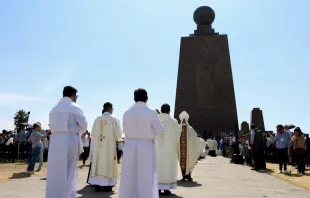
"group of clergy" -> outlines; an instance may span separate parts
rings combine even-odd
[[[164,103],[161,107],[161,114],[157,109],[158,117],[163,127],[163,132],[154,138],[154,142],[156,156],[158,179],[158,186],[159,194],[170,195],[171,193],[170,189],[177,189],[177,180],[181,179],[179,175],[182,175],[182,181],[193,181],[191,174],[198,159],[204,157],[205,149],[205,142],[202,138],[198,137],[196,131],[188,124],[189,115],[185,111],[180,114],[181,126],[178,123],[178,121],[170,116],[170,106]],[[91,162],[90,165],[87,183],[94,186],[96,192],[110,192],[116,184],[118,177],[117,155],[115,147],[115,141],[118,141],[122,137],[122,132],[119,120],[112,115],[113,111],[113,105],[109,102],[104,104],[103,114],[96,118],[91,131],[92,141],[89,160]]]
[[[147,92],[143,89],[138,89],[134,91],[135,104],[126,111],[123,117],[123,131],[122,131],[119,119],[113,116],[113,106],[110,102],[104,103],[102,115],[96,118],[93,124],[91,132],[92,139],[89,156],[90,166],[87,181],[87,183],[95,187],[95,191],[100,192],[110,192],[117,182],[119,174],[117,163],[116,141],[120,140],[123,132],[125,134],[125,141],[120,182],[120,187],[119,198],[156,198],[162,193],[166,195],[171,194],[171,189],[176,189],[178,180],[182,178],[183,181],[193,181],[191,174],[195,167],[198,158],[204,157],[205,147],[205,143],[203,139],[198,137],[196,131],[188,124],[189,116],[187,112],[183,111],[179,116],[181,123],[170,116],[170,106],[167,104],[162,105],[160,114],[147,106]],[[51,141],[47,172],[47,177],[46,198],[76,198],[76,167],[78,151],[81,147],[80,140],[76,139],[81,133],[86,131],[87,125],[86,119],[81,109],[76,103],[76,89],[69,86],[64,88],[63,97],[60,101],[52,110],[50,114],[50,127],[52,132]],[[58,162],[60,157],[63,162]],[[61,145],[54,142],[61,142]]]

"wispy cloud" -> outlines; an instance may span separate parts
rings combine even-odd
[[[19,102],[49,102],[50,100],[46,98],[38,97],[29,96],[15,93],[0,92],[0,105],[5,105],[14,103]]]
[[[16,128],[14,127],[14,123],[13,119],[0,118],[0,130],[2,131],[3,129],[10,130]]]
[[[38,90],[38,94],[43,95],[47,95],[56,91],[57,91],[57,94],[63,87],[64,86],[70,84],[70,83],[74,77],[78,74],[79,68],[81,67],[80,63],[73,61],[63,61],[65,62],[56,63],[49,65],[50,68],[54,68],[56,67],[61,68],[61,72],[54,72],[54,71],[49,73],[49,79],[40,83],[40,87]],[[53,65],[58,65],[56,66]]]

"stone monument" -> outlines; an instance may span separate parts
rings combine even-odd
[[[199,134],[204,134],[204,128],[212,130],[213,136],[220,137],[222,132],[235,132],[235,126],[238,122],[236,105],[231,65],[227,35],[216,33],[212,27],[215,16],[213,9],[207,6],[203,6],[196,9],[193,16],[194,20],[197,25],[197,30],[192,34],[187,37],[181,37],[179,62],[176,94],[175,109],[175,117],[178,118],[179,114],[184,110],[188,112],[190,116],[189,122]]]
[[[245,121],[244,120],[241,124],[241,131],[244,133],[248,133],[250,131],[249,127],[249,123]]]
[[[253,108],[253,110],[251,112],[251,125],[253,124],[255,125],[257,129],[264,131],[265,131],[265,127],[264,122],[262,109],[261,111],[260,108]]]

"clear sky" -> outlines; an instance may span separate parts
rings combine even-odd
[[[186,1],[182,0],[132,0],[128,1],[102,0],[56,0],[50,1],[34,0],[20,1],[2,0],[0,4],[0,67],[1,71],[0,86],[0,129],[13,129],[13,114],[20,109],[31,112],[30,122],[40,121],[46,128],[48,124],[48,114],[53,105],[61,98],[63,86],[72,85],[78,89],[78,103],[84,110],[91,127],[95,117],[100,115],[103,103],[110,100],[114,105],[115,115],[121,118],[123,113],[133,102],[133,90],[140,87],[145,88],[149,94],[149,105],[159,109],[162,103],[168,103],[174,106],[180,43],[180,37],[193,33],[196,27],[192,17],[194,10],[201,5],[209,5],[216,11],[216,17],[213,26],[218,33],[228,34],[239,121],[250,121],[250,111],[255,107],[259,107],[263,110],[266,129],[273,130],[278,123],[299,125],[304,132],[310,132],[309,76],[310,38],[309,13],[310,0],[291,1],[287,0],[211,0],[207,1],[199,0]]]

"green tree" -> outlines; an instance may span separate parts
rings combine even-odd
[[[23,110],[20,110],[16,112],[14,116],[14,121],[15,129],[20,129],[24,128],[25,125],[28,124],[29,116],[30,113]]]

